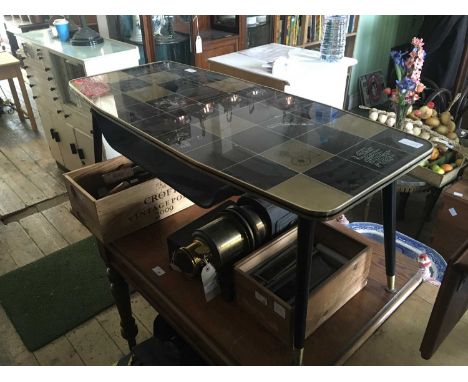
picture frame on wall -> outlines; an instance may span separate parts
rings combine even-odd
[[[372,72],[359,77],[359,88],[361,99],[361,104],[370,107],[381,104],[385,103],[388,99],[387,95],[383,91],[385,88],[385,80],[382,71],[378,71]]]

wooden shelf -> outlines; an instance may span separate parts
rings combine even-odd
[[[298,47],[305,48],[311,47],[318,46],[320,45],[320,41],[318,40],[314,41],[310,41],[306,43],[299,45],[298,46]],[[347,40],[349,38],[355,38],[357,34],[358,33],[354,32],[352,33],[348,33],[346,36]]]

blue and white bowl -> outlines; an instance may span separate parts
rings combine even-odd
[[[442,280],[447,264],[444,258],[436,251],[430,247],[408,236],[397,231],[396,234],[396,244],[397,250],[418,262],[418,256],[423,253],[427,254],[432,263],[429,269],[431,274],[431,278],[440,283]],[[366,222],[354,222],[347,225],[350,228],[357,232],[362,234],[367,237],[380,243],[383,243],[384,234],[383,233],[383,227],[381,224]]]

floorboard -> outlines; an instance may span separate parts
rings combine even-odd
[[[13,222],[7,225],[0,226],[0,253],[8,255],[12,258],[18,267],[20,267],[30,263],[43,257],[43,254],[37,246],[31,239],[20,224],[16,222]]]

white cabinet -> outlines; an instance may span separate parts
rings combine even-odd
[[[116,70],[137,66],[139,58],[138,48],[133,45],[105,39],[103,44],[95,47],[87,47],[73,46],[67,42],[61,42],[57,39],[50,36],[48,29],[44,29],[20,34],[16,36],[20,44],[17,56],[22,59],[42,123],[45,137],[48,143],[52,155],[57,163],[69,170],[73,170],[82,166],[94,163],[92,120],[89,107],[71,92],[69,86],[69,81],[75,78],[94,75]],[[106,149],[103,149],[104,157],[106,157]]]

